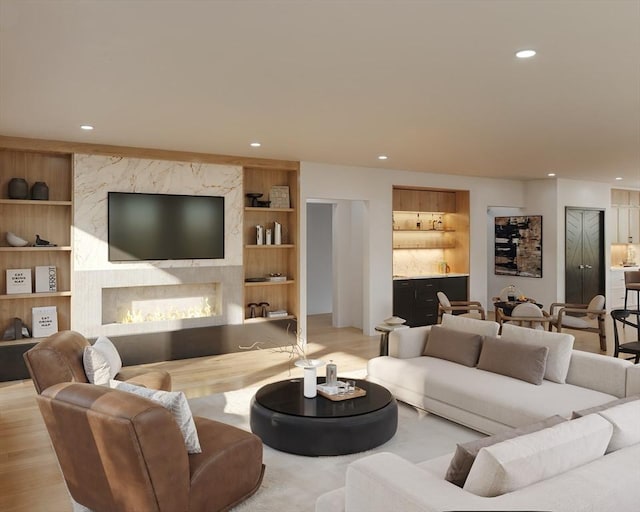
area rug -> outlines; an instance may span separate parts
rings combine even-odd
[[[456,443],[481,438],[482,434],[399,402],[399,416],[397,433],[391,440],[377,448],[366,452],[342,456],[328,457],[307,457],[284,453],[265,446],[263,456],[266,469],[262,485],[255,495],[235,508],[233,512],[314,512],[316,498],[325,492],[344,486],[347,465],[361,457],[380,452],[392,452],[412,462],[420,462],[454,451]],[[246,388],[241,390],[218,394],[189,400],[193,414],[234,425],[250,432],[249,421],[250,401],[257,388]]]

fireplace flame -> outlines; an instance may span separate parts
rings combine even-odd
[[[175,320],[206,317],[213,316],[213,309],[209,303],[208,297],[202,298],[202,306],[198,308],[193,306],[188,308],[178,309],[171,307],[166,311],[157,310],[150,312],[144,312],[138,309],[127,310],[120,323],[128,323],[126,324],[160,321]]]

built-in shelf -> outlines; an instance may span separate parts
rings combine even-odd
[[[284,248],[289,249],[296,247],[292,244],[286,244],[274,245],[276,244],[264,245],[250,244],[245,246],[245,249],[280,249]]]
[[[250,282],[246,282],[243,284],[247,287],[263,286],[286,285],[290,285],[295,283],[295,281],[293,280],[288,280],[284,281],[268,281]]]
[[[245,207],[245,212],[265,212],[263,213],[270,212],[293,212],[296,210],[293,208],[280,208],[252,207]]]
[[[23,336],[23,338],[15,340],[1,341],[2,346],[4,347],[21,345],[34,344],[47,338],[24,338]]]
[[[294,320],[296,316],[292,315],[288,315],[286,316],[282,316],[270,318],[268,317],[261,317],[249,318],[245,319],[245,323],[257,323],[266,322],[289,319]]]
[[[455,232],[455,229],[446,228],[448,229],[435,230],[431,229],[424,229],[426,230],[418,229],[394,229],[393,232],[400,233],[415,233],[430,234]]]
[[[55,246],[51,247],[47,246],[28,246],[20,247],[4,246],[0,246],[0,252],[13,252],[36,251],[40,252],[55,251],[64,251],[71,252],[71,246]]]
[[[71,291],[63,291],[59,292],[40,292],[36,293],[14,294],[8,294],[0,295],[0,300],[5,300],[28,299],[41,298],[62,297],[66,297],[71,296]]]
[[[71,206],[73,202],[69,201],[60,201],[30,200],[8,199],[0,199],[0,204],[13,205],[27,205],[50,206]]]

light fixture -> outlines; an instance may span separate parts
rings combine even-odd
[[[261,147],[261,143],[259,142],[251,142],[250,145],[252,147],[256,147],[254,148]]]
[[[556,175],[556,173],[551,172],[546,175],[549,177],[555,177]]]
[[[80,127],[82,130],[89,131],[93,130],[95,128],[91,125],[86,124],[82,125]]]
[[[536,51],[531,49],[524,49],[526,50],[521,50],[517,52],[515,54],[517,58],[523,59],[527,59],[532,57],[536,55]]]
[[[378,158],[380,160],[387,160],[388,158],[388,156],[384,155],[379,155]]]
[[[621,177],[616,177],[615,180],[617,181],[621,181],[624,179]]]

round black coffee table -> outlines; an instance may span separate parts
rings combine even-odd
[[[280,451],[309,456],[324,456],[350,454],[367,450],[380,445],[392,438],[397,428],[397,403],[389,391],[382,386],[362,380],[356,380],[356,385],[367,392],[366,396],[340,401],[332,401],[320,395],[310,399],[303,396],[303,379],[293,379],[269,384],[259,389],[251,401],[250,424],[252,432],[259,436],[265,444]],[[324,378],[319,378],[318,382],[324,382]]]

